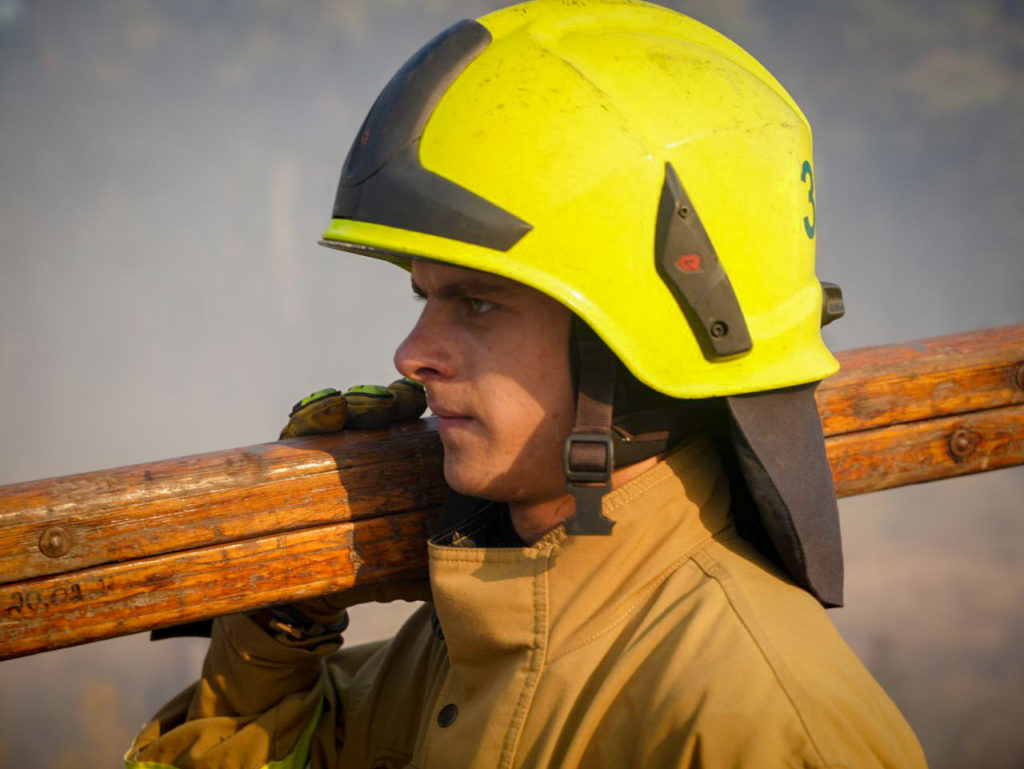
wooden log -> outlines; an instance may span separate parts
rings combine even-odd
[[[440,447],[432,419],[377,432],[356,432],[278,442],[112,470],[0,487],[0,659],[151,629],[363,585],[425,576],[427,522],[444,498]],[[843,496],[1024,463],[1024,324],[1004,328],[842,353],[843,371],[819,387],[818,400],[838,493]]]
[[[97,472],[0,487],[0,583],[61,573],[83,568],[338,522],[432,507],[444,501],[440,443],[431,420],[422,420],[383,431],[352,431],[330,436],[289,440]]]
[[[838,353],[842,370],[822,383],[816,393],[825,436],[830,436],[1014,404],[1024,403],[1024,324],[883,346],[863,348]]]
[[[1024,405],[1017,405],[834,436],[826,439],[826,450],[832,469],[838,496],[842,497],[1024,464]]]
[[[357,584],[426,578],[426,530],[430,511],[419,511],[352,522],[336,523],[106,565],[4,586],[0,591],[0,659],[9,658],[250,609],[260,606],[345,590]]]

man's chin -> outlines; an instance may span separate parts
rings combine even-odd
[[[470,475],[456,471],[449,471],[446,463],[444,474],[446,483],[452,490],[465,496],[484,499],[492,499],[488,493],[490,490],[490,485]]]
[[[492,473],[475,473],[469,468],[455,464],[451,467],[446,460],[444,470],[445,481],[452,490],[465,496],[495,502],[511,504],[554,499],[564,496],[564,485],[552,490],[539,490],[520,483],[516,485],[508,476],[496,475]]]
[[[503,497],[501,489],[502,485],[492,472],[487,472],[481,467],[455,457],[459,452],[449,452],[446,447],[444,466],[444,475],[447,485],[456,492],[466,496],[500,502],[509,501]]]

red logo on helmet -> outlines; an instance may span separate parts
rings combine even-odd
[[[677,259],[676,265],[682,272],[692,273],[703,272],[703,267],[701,255],[694,253],[689,253],[681,256]]]

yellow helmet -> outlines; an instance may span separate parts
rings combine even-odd
[[[425,46],[395,75],[373,106],[347,158],[324,245],[406,264],[412,259],[428,259],[508,277],[550,295],[584,320],[641,382],[673,398],[698,398],[758,392],[821,380],[839,367],[822,342],[823,293],[814,271],[814,184],[810,127],[796,104],[765,68],[733,42],[700,23],[668,9],[641,2],[535,0],[453,26]]]
[[[635,377],[682,409],[709,397],[727,412],[738,493],[734,514],[798,582],[828,606],[842,603],[842,562],[835,497],[812,387],[839,367],[822,342],[820,326],[843,313],[839,289],[818,282],[814,272],[815,205],[810,126],[794,102],[769,72],[736,44],[696,21],[656,5],[626,0],[536,0],[453,26],[422,48],[390,81],[370,111],[346,160],[324,245],[390,260],[405,267],[420,258],[501,275],[546,293],[576,313],[579,374],[576,422],[563,447],[564,471],[577,508],[565,527],[569,534],[608,534],[613,524],[601,512],[615,460],[639,456],[619,435],[629,414],[611,430],[617,358]],[[683,424],[667,411],[653,410],[653,420]],[[660,438],[639,449],[656,452]]]

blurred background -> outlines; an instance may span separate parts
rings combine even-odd
[[[503,4],[481,0],[224,0],[220,1],[0,0],[0,484],[273,440],[294,400],[320,387],[392,381],[391,353],[416,317],[407,282],[392,266],[319,248],[344,155],[373,98],[408,55],[444,26]],[[787,86],[816,129],[819,277],[843,285],[849,315],[827,329],[834,350],[1024,321],[1024,4],[1016,0],[867,0],[844,4],[797,0],[694,0],[665,3],[719,29],[751,51]],[[1024,767],[1024,467],[844,500],[841,504],[848,568],[847,608],[831,613],[840,629],[915,728],[934,767]],[[0,663],[0,766],[27,769],[116,767],[136,727],[197,674],[206,642],[178,639],[152,644],[137,636]],[[358,609],[349,642],[389,635],[408,609],[402,605]]]

